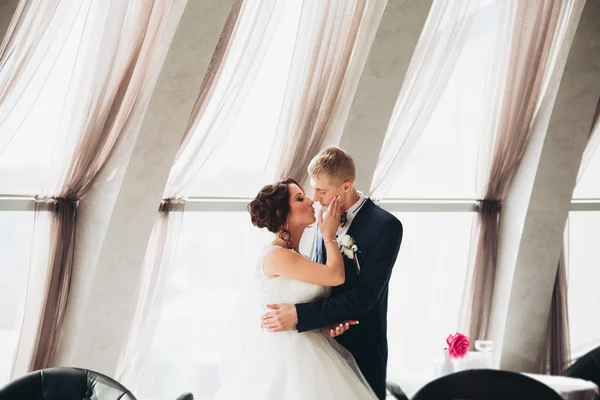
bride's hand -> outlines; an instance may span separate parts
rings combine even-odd
[[[325,241],[326,240],[334,240],[336,235],[337,230],[340,224],[340,214],[341,198],[337,195],[331,202],[327,210],[325,217],[323,217],[323,213],[322,208],[319,212],[318,221],[319,229]]]

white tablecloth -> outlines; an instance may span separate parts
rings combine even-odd
[[[596,400],[600,399],[598,386],[592,382],[579,379],[557,376],[530,374],[524,374],[545,384],[553,389],[557,392],[566,400]],[[388,380],[399,385],[410,399],[422,387],[436,378],[433,376],[410,376],[402,377],[388,376]]]

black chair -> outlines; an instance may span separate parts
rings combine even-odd
[[[122,400],[136,400],[135,396],[126,388],[118,382],[111,378],[99,373],[79,368],[49,368],[30,373],[9,383],[0,390],[0,400]]]
[[[576,362],[564,371],[562,375],[568,377],[582,379],[593,382],[600,387],[600,346],[587,353],[576,361]]]
[[[121,384],[113,379],[100,373],[84,369],[74,368],[49,368],[30,373],[9,383],[0,390],[0,400],[136,400],[135,396]],[[185,393],[176,400],[193,400],[193,394]]]
[[[395,399],[400,400],[409,400],[408,397],[400,387],[400,386],[390,381],[386,381],[386,386],[388,391]]]
[[[521,374],[507,371],[483,369],[476,369],[458,372],[439,378],[429,383],[418,391],[411,400],[503,400],[562,400],[561,396],[551,388],[536,380]]]

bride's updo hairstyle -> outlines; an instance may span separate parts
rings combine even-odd
[[[251,217],[251,221],[253,225],[259,228],[264,228],[273,233],[279,233],[279,237],[287,242],[288,247],[291,247],[291,234],[287,229],[286,223],[290,209],[290,191],[288,185],[293,184],[300,186],[296,181],[290,178],[286,178],[273,184],[266,185],[261,189],[256,197],[249,203],[248,208]]]

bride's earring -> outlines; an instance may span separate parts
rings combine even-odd
[[[284,230],[288,231],[289,229],[289,224],[287,221],[284,226]]]

